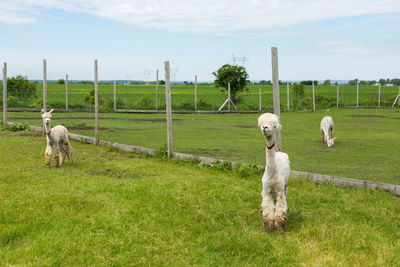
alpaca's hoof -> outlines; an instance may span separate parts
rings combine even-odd
[[[285,216],[276,216],[274,221],[275,223],[276,230],[281,232],[284,231],[285,228],[286,218]]]
[[[264,227],[267,232],[271,232],[273,230],[274,222],[273,218],[272,218],[269,216],[263,216],[263,219]]]

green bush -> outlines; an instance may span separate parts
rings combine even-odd
[[[24,122],[20,123],[15,123],[7,127],[7,130],[14,132],[21,131],[23,131],[27,129],[29,125],[27,122]]]
[[[166,159],[168,155],[168,151],[167,144],[163,144],[159,149],[155,151],[155,156],[161,158]]]
[[[7,83],[8,95],[14,97],[18,100],[24,102],[30,99],[35,98],[36,98],[36,95],[37,83],[33,82],[29,82],[27,78],[21,75],[18,75],[18,76],[10,78],[7,79]]]
[[[87,103],[93,106],[95,101],[94,97],[95,93],[93,88],[91,91],[84,96],[84,100],[86,104]],[[98,99],[99,97],[99,105],[102,105],[104,103],[104,99],[103,98],[99,96]]]
[[[136,107],[139,109],[147,109],[152,106],[152,101],[150,97],[146,95],[145,96],[141,96],[143,97],[136,103]]]

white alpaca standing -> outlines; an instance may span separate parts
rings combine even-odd
[[[287,186],[290,173],[290,163],[288,155],[282,152],[275,152],[276,133],[281,127],[278,118],[275,114],[265,113],[258,118],[258,126],[265,137],[266,143],[266,165],[264,174],[262,178],[262,196],[261,211],[265,229],[271,231],[275,225],[276,230],[283,231],[287,217],[287,202],[286,198],[287,192]]]
[[[47,167],[50,167],[52,153],[54,155],[55,165],[57,167],[61,166],[64,162],[66,155],[71,163],[72,161],[72,148],[70,142],[69,143],[68,131],[65,126],[60,125],[54,126],[56,127],[51,128],[50,124],[52,116],[53,108],[49,112],[45,112],[42,108],[42,114],[44,130],[46,135],[46,141],[47,143],[45,153],[45,163]]]
[[[325,116],[321,121],[320,125],[320,129],[322,134],[322,140],[323,144],[330,148],[332,145],[333,147],[335,138],[333,136],[333,130],[334,124],[333,119],[329,116]]]

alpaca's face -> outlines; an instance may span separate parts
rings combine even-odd
[[[46,133],[49,134],[50,132],[50,124],[52,116],[52,114],[51,113],[55,110],[51,109],[49,112],[44,112],[43,108],[42,110],[42,117],[44,125],[46,129]]]
[[[335,138],[330,139],[329,137],[327,141],[327,146],[330,147],[334,145],[334,142]]]
[[[262,123],[259,125],[260,129],[264,136],[268,137],[272,137],[280,127],[280,126],[279,122],[275,121],[268,121],[264,123]]]
[[[280,129],[281,126],[280,126],[278,118],[275,114],[265,113],[259,117],[258,124],[259,127],[264,136],[265,136],[268,138],[272,137],[276,132],[276,131]]]

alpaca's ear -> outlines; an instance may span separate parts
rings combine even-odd
[[[43,109],[41,109],[41,113],[45,113],[45,110]]]
[[[48,112],[51,113],[55,110],[53,109],[52,109]]]

